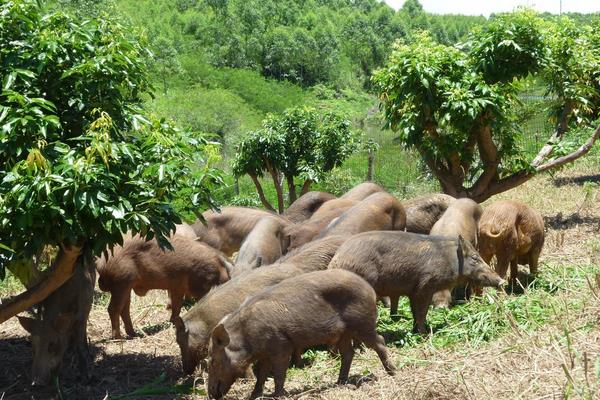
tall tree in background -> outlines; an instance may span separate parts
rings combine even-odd
[[[542,21],[530,10],[497,17],[486,27],[474,31],[464,51],[436,43],[426,34],[420,35],[414,43],[397,45],[386,67],[374,75],[388,126],[400,134],[400,139],[405,146],[417,150],[446,193],[459,197],[469,197],[479,202],[523,183],[537,174],[559,167],[586,154],[600,135],[600,127],[594,129],[600,105],[598,94],[600,62],[600,42],[597,28],[576,25],[566,17],[555,23]],[[557,129],[533,160],[526,158],[515,140],[522,133],[515,124],[519,82],[532,74],[541,74],[550,94],[556,97],[552,116]]]

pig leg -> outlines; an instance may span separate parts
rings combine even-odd
[[[266,382],[268,375],[271,370],[271,363],[267,360],[261,360],[256,363],[254,371],[256,378],[256,383],[250,397],[252,399],[262,397],[265,382]]]
[[[393,320],[397,320],[398,318],[397,314],[398,310],[399,296],[397,295],[393,295],[395,296],[389,296],[390,302],[390,316],[391,314]]]
[[[176,320],[180,313],[183,303],[183,293],[178,292],[176,291],[170,290],[169,293],[168,291],[171,305],[171,316],[170,321],[173,322]]]
[[[108,312],[111,320],[112,334],[113,339],[120,339],[122,338],[120,330],[120,316],[128,297],[127,293],[132,289],[129,288],[119,288],[111,291],[111,297],[110,302],[108,308]]]
[[[531,252],[529,258],[529,263],[528,261],[529,266],[530,274],[535,275],[537,275],[538,271],[538,262],[541,249],[540,250]]]
[[[275,390],[272,397],[281,397],[286,395],[284,388],[285,379],[287,370],[292,354],[292,349],[289,351],[279,352],[271,361],[274,382],[275,386]]]
[[[506,276],[508,269],[510,261],[509,262],[510,258],[505,255],[501,257],[497,256],[497,263],[495,269],[496,273],[502,278],[506,278]]]
[[[351,338],[347,337],[343,337],[337,344],[338,349],[342,357],[340,370],[338,380],[338,384],[342,384],[347,382],[350,369],[351,365],[354,355],[354,351]]]
[[[124,306],[120,314],[124,324],[127,335],[132,337],[136,335],[133,326],[130,314],[131,291],[128,291]]]
[[[518,275],[518,258],[516,255],[510,262],[510,281],[514,283],[516,283]]]
[[[388,356],[387,347],[386,349],[384,338],[376,333],[373,328],[373,332],[369,335],[363,338],[361,338],[364,344],[375,351],[379,357],[382,363],[384,368],[389,375],[394,375],[395,371],[395,368],[393,364],[390,360]]]
[[[410,299],[414,322],[413,327],[413,333],[428,334],[429,332],[426,325],[426,317],[430,303],[431,305],[432,295],[431,293],[421,293],[418,295],[412,296]]]

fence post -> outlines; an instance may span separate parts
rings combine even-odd
[[[373,147],[369,148],[368,159],[368,167],[367,172],[366,181],[373,181],[373,176],[374,162],[375,156],[373,148],[371,148]]]
[[[234,194],[235,196],[239,196],[239,181],[238,177],[235,177],[234,180]]]

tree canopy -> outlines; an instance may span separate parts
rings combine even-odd
[[[576,25],[567,17],[554,21],[544,21],[532,12],[525,10],[520,12],[498,16],[487,25],[474,30],[465,44],[455,47],[437,43],[425,32],[412,43],[397,43],[386,67],[377,72],[373,79],[379,93],[388,126],[399,133],[401,142],[407,147],[417,149],[445,192],[460,197],[466,196],[481,201],[524,182],[535,174],[557,167],[586,153],[599,135],[597,129],[585,144],[580,140],[569,140],[572,145],[568,154],[553,153],[559,142],[565,143],[566,136],[573,135],[581,139],[582,129],[589,128],[598,113],[598,71],[600,67],[600,50],[597,31],[590,27]],[[515,123],[520,83],[529,76],[539,76],[547,88],[548,96],[554,99],[553,116],[557,130],[533,161],[525,157],[516,140],[521,128]]]
[[[277,193],[278,203],[278,210],[281,214],[284,209],[284,200],[281,174],[286,179],[290,204],[297,199],[295,177],[303,180],[301,194],[306,193],[310,188],[311,183],[320,181],[325,173],[340,165],[358,148],[358,136],[350,129],[350,121],[340,115],[331,112],[319,113],[316,109],[307,107],[298,107],[287,110],[280,116],[271,115],[264,121],[262,129],[250,132],[241,140],[233,165],[233,171],[236,176],[248,174],[254,182],[262,203],[267,209],[275,210],[265,197],[259,178],[268,173],[273,181]]]
[[[0,241],[14,251],[0,249],[0,272],[12,264],[31,267],[31,261],[48,246],[57,246],[63,249],[77,247],[89,255],[98,255],[109,245],[122,242],[122,233],[127,231],[157,238],[162,245],[168,246],[167,236],[181,220],[182,209],[175,209],[172,204],[175,198],[188,199],[187,208],[198,213],[211,205],[210,189],[221,180],[218,170],[212,168],[205,151],[212,144],[203,137],[179,130],[167,121],[145,116],[141,104],[143,97],[152,94],[145,65],[146,48],[119,24],[106,18],[83,20],[58,11],[45,15],[36,1],[14,0],[0,4],[0,80],[2,84],[0,99]],[[6,310],[10,303],[0,306],[0,322],[11,316]],[[70,276],[71,270],[62,271],[62,283]],[[18,308],[31,306],[23,301]]]

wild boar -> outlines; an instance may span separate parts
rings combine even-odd
[[[522,203],[511,200],[501,200],[493,203],[486,207],[479,222],[479,248],[482,258],[489,263],[494,255],[497,257],[496,271],[501,277],[505,277],[510,263],[510,273],[512,282],[516,279],[518,272],[518,263],[529,264],[530,274],[537,274],[538,268],[538,260],[544,244],[545,235],[543,218],[538,211]]]
[[[347,210],[358,203],[357,201],[345,199],[334,199],[323,204],[313,215],[309,220],[299,224],[291,224],[286,227],[285,234],[289,239],[289,250],[296,249],[308,243],[315,238],[335,219]]]
[[[347,210],[336,220],[331,223],[319,236],[324,237],[331,235],[351,235],[363,232],[377,230],[402,230],[405,228],[406,216],[404,209],[401,204],[395,197],[388,193],[384,192],[377,192],[369,196],[357,204]]]
[[[437,220],[441,217],[448,207],[456,198],[445,194],[431,194],[408,200],[402,203],[405,209],[407,221],[406,224],[406,231],[415,233],[428,234]]]
[[[482,259],[472,244],[460,236],[456,239],[394,231],[372,231],[353,236],[342,245],[330,263],[329,268],[340,268],[355,272],[371,284],[379,297],[389,296],[391,313],[396,315],[399,297],[403,295],[409,297],[414,321],[413,332],[427,333],[426,316],[434,293],[446,289],[450,289],[459,284],[476,283],[485,286],[502,286],[504,282]]]
[[[347,192],[339,198],[357,201],[361,201],[365,199],[369,196],[375,193],[382,192],[386,191],[380,186],[374,183],[370,182],[365,182],[356,186],[352,189]]]
[[[176,227],[174,234],[187,237],[191,239],[195,239],[198,237],[197,236],[194,230],[190,225],[186,223],[181,223],[183,224],[177,224]]]
[[[230,280],[231,265],[221,253],[204,243],[176,235],[170,239],[173,250],[161,249],[155,240],[147,241],[139,237],[128,238],[120,248],[115,248],[114,253],[102,264],[97,264],[100,289],[111,293],[108,311],[111,320],[112,338],[121,338],[119,316],[123,319],[126,333],[131,336],[135,335],[129,311],[131,290],[141,297],[153,288],[167,290],[169,294],[172,321],[179,315],[184,296],[198,299],[205,295],[212,287]]]
[[[274,398],[284,395],[284,380],[293,353],[318,345],[332,345],[338,347],[342,360],[337,383],[346,383],[354,353],[353,341],[362,343],[376,351],[385,369],[390,375],[394,374],[395,368],[389,359],[384,340],[376,331],[377,310],[375,293],[368,283],[354,273],[341,270],[329,270],[309,273],[286,280],[248,299],[235,311],[224,318],[214,329],[209,345],[208,394],[210,399],[219,399],[226,394],[236,379],[243,376],[250,365],[255,363],[256,383],[251,398],[262,396],[265,382],[269,373],[273,373],[275,384]]]
[[[461,236],[477,249],[478,222],[482,214],[483,210],[481,206],[471,199],[462,198],[453,201],[442,215],[440,219],[435,223],[431,230],[430,235],[434,235],[455,238]],[[467,288],[461,285],[454,289],[452,295],[449,290],[445,290],[435,293],[433,297],[433,304],[439,307],[449,307],[453,297],[457,300],[464,300]]]
[[[67,349],[73,350],[72,356],[76,358],[77,364],[80,371],[87,375],[91,359],[89,352],[87,338],[87,323],[92,304],[96,274],[93,261],[80,256],[80,265],[77,265],[74,274],[61,286],[37,306],[36,318],[23,317],[19,316],[18,319],[23,328],[31,334],[31,339],[33,355],[32,372],[32,385],[41,386],[49,384],[51,379],[56,375],[65,358]]]
[[[293,202],[285,211],[283,215],[292,223],[300,223],[309,219],[313,214],[316,211],[326,202],[336,198],[335,196],[329,193],[316,191],[312,191],[307,193],[306,193]]]
[[[282,219],[269,216],[261,219],[255,226],[246,238],[242,244],[236,260],[233,275],[237,275],[249,270],[265,265],[271,264],[277,260],[286,252],[289,245],[288,236],[284,235],[284,228],[286,225]]]
[[[247,297],[258,293],[268,287],[276,284],[288,278],[310,272],[326,269],[337,250],[347,238],[332,236],[327,238],[314,241],[290,253],[274,264],[250,271],[233,279],[225,284],[214,289],[198,302],[186,314],[175,319],[176,337],[182,356],[182,366],[185,373],[191,374],[208,354],[208,345],[211,331],[224,316],[234,311]]]
[[[210,210],[203,213],[206,224],[199,220],[195,222],[192,226],[199,240],[221,251],[230,257],[240,249],[241,244],[260,219],[267,216],[272,216],[277,218],[281,218],[279,215],[262,210],[245,207],[224,207],[218,212]]]

